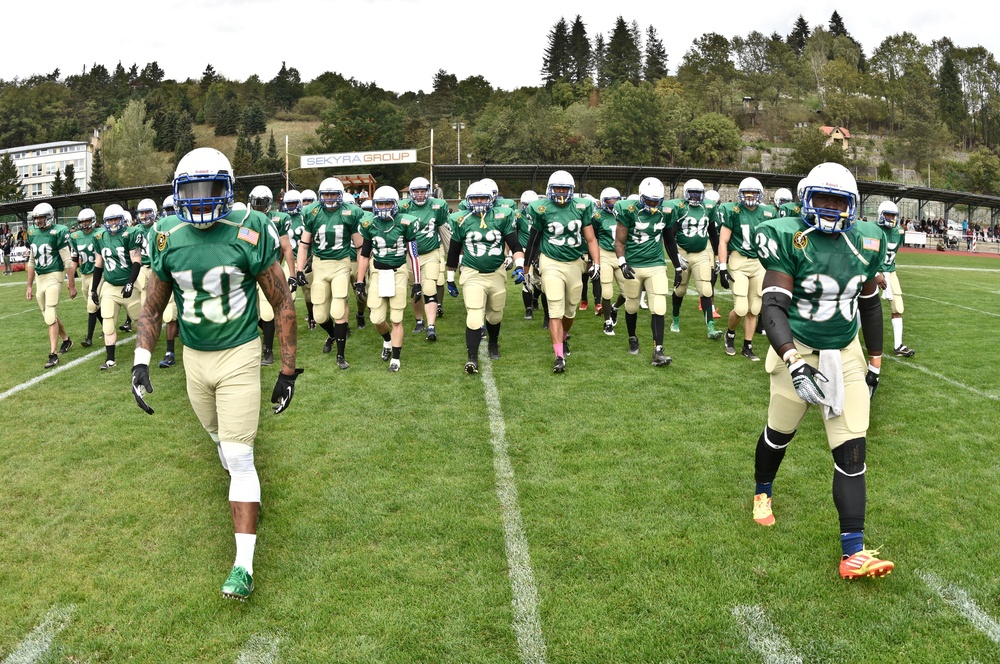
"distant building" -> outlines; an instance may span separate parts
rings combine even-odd
[[[843,150],[847,151],[851,137],[849,132],[846,128],[840,127],[824,126],[820,129],[828,136],[826,144],[827,145],[839,144]]]
[[[89,148],[89,143],[84,141],[60,141],[12,148],[0,151],[0,155],[9,153],[16,166],[26,198],[40,198],[50,196],[56,172],[65,173],[66,165],[73,164],[76,186],[81,192],[86,191],[92,170],[92,154]]]

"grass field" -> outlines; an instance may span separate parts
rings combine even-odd
[[[666,335],[671,367],[651,368],[648,314],[640,313],[640,356],[627,355],[624,322],[607,338],[590,310],[578,313],[567,374],[552,375],[551,347],[539,319],[524,322],[518,290],[511,284],[501,339],[503,357],[478,377],[465,375],[462,301],[448,298],[436,345],[407,333],[400,374],[387,373],[374,327],[353,331],[346,348],[351,370],[337,371],[333,356],[320,353],[325,335],[300,328],[299,365],[305,367],[291,409],[276,417],[264,408],[256,449],[266,511],[259,530],[254,595],[243,605],[219,597],[234,554],[226,475],[187,401],[182,367],[152,371],[154,417],[141,413],[128,394],[132,343],[119,348],[117,371],[98,372],[103,353],[57,374],[42,369],[49,348],[37,306],[24,300],[23,273],[0,280],[0,661],[7,662],[840,662],[1000,662],[1000,532],[996,348],[1000,260],[952,255],[901,253],[897,260],[906,297],[905,342],[918,351],[910,360],[886,359],[869,429],[867,543],[897,564],[887,578],[847,583],[838,577],[838,522],[831,496],[832,461],[817,412],[810,413],[790,448],[775,485],[776,527],[764,530],[750,519],[754,446],[766,416],[767,383],[762,364],[724,355],[721,341],[707,341],[692,297],[685,302],[681,334]],[[59,313],[78,345],[85,328],[84,302],[64,300]],[[261,371],[267,400],[278,366]],[[42,375],[51,376],[8,396],[8,391]],[[77,345],[60,366],[87,354]],[[729,311],[728,293],[718,294],[720,310]]]

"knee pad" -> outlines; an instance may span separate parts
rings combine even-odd
[[[260,502],[260,482],[254,464],[253,447],[242,443],[220,442],[220,448],[225,458],[231,477],[229,496],[230,502]]]
[[[313,302],[313,319],[319,324],[326,323],[330,318],[330,305],[329,300],[317,303]]]
[[[103,333],[105,337],[110,337],[116,333],[116,319],[112,318],[102,318],[102,327]]]
[[[425,304],[437,303],[437,297],[436,293],[428,294],[425,291],[423,298]]]
[[[866,437],[862,437],[849,440],[832,450],[835,466],[835,471],[849,477],[863,475],[866,470],[865,460],[866,456]]]
[[[330,311],[329,315],[332,320],[336,321],[344,319],[347,314],[347,300],[345,296],[344,298],[333,298],[331,302]],[[316,322],[319,322],[318,317]]]
[[[794,437],[796,432],[782,433],[766,425],[762,435],[763,442],[773,449],[782,449],[786,447]]]

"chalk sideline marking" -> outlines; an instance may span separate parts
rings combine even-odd
[[[98,350],[93,351],[65,365],[61,364],[56,368],[49,370],[25,382],[15,386],[4,392],[0,393],[0,402],[16,394],[60,373],[101,355],[106,352],[103,347]],[[115,346],[119,346],[135,340],[136,336],[132,336],[117,341]]]
[[[765,664],[801,664],[803,660],[801,656],[797,654],[790,644],[767,617],[760,606],[739,605],[733,608],[732,613],[747,632],[747,638],[750,649],[762,657]]]
[[[47,654],[56,635],[67,627],[75,608],[74,604],[60,607],[54,607],[48,611],[40,624],[33,628],[26,638],[20,642],[14,650],[4,659],[2,664],[32,664],[40,661]]]
[[[996,401],[1000,401],[1000,396],[980,390],[926,368],[920,365],[905,361],[891,355],[883,355],[883,359],[888,359],[908,368],[916,370],[960,388],[987,399]]]
[[[917,573],[932,590],[973,624],[975,628],[996,644],[1000,644],[1000,625],[992,618],[977,606],[975,601],[962,589],[952,584],[944,582],[941,578],[934,574],[917,570]]]
[[[275,664],[278,660],[278,648],[280,639],[266,634],[255,634],[248,639],[236,661],[239,664]]]
[[[924,296],[916,295],[909,293],[904,293],[904,297],[910,297],[925,300],[939,304],[950,306],[981,314],[994,317],[1000,317],[1000,314],[981,310],[961,305]]]
[[[33,311],[37,311],[39,307],[35,306],[37,307],[32,307],[19,312],[4,315],[0,316],[0,320],[11,318],[17,316]]]
[[[505,546],[512,591],[513,627],[517,640],[521,661],[527,664],[544,664],[546,656],[546,649],[538,613],[538,594],[530,559],[528,544],[522,521],[513,469],[509,456],[505,430],[505,424],[491,363],[485,351],[480,352],[480,371],[489,415],[496,481],[496,491],[501,507],[505,539]]]
[[[945,266],[923,265],[905,265],[897,264],[897,268],[907,270],[914,269],[937,270],[946,270],[972,272],[978,272],[995,273],[1000,272],[1000,269],[992,268],[979,268],[961,267]]]

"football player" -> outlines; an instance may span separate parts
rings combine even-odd
[[[297,260],[300,240],[304,231],[304,220],[301,213],[303,208],[302,196],[297,190],[288,190],[283,197],[283,212],[289,216],[286,222],[286,231],[293,253],[293,257]],[[301,287],[307,311],[306,321],[309,330],[313,330],[316,326],[311,298],[311,286],[313,279],[313,275],[311,262],[307,261],[304,271],[307,279],[307,284]],[[289,267],[290,273],[290,278],[296,277],[294,268],[297,263],[293,262]],[[291,281],[287,282],[291,287]]]
[[[866,505],[866,442],[871,399],[878,385],[883,345],[883,322],[876,278],[886,255],[885,238],[876,224],[857,220],[859,195],[855,179],[847,168],[833,162],[815,166],[806,178],[801,215],[767,221],[755,228],[755,243],[765,271],[763,315],[770,345],[764,369],[770,374],[770,401],[766,426],[757,441],[753,519],[763,526],[773,525],[772,485],[787,447],[810,405],[820,406],[833,462],[833,499],[839,515],[842,553],[838,571],[844,579],[884,576],[893,570],[893,562],[878,559],[877,552],[865,549],[863,539]],[[859,324],[868,352],[867,364],[858,338]]]
[[[174,204],[173,195],[171,194],[164,199],[162,203],[162,217],[164,218],[175,215],[175,208]]]
[[[797,216],[801,215],[801,206],[794,199],[790,190],[786,188],[780,188],[774,194],[773,199],[774,207],[778,210],[778,217]]]
[[[664,246],[674,267],[673,288],[679,287],[685,267],[679,256],[675,238],[676,228],[672,213],[664,209],[665,188],[660,180],[649,176],[639,184],[639,201],[620,201],[614,206],[618,225],[616,231],[615,250],[618,264],[625,280],[624,292],[626,297],[626,322],[628,330],[628,353],[639,354],[639,342],[636,331],[639,306],[640,289],[645,289],[651,317],[651,324],[654,347],[651,362],[654,367],[670,365],[671,358],[665,354],[663,346],[667,295],[670,289],[664,256]]]
[[[466,331],[467,360],[464,371],[471,374],[478,373],[478,353],[482,338],[481,330],[485,322],[488,339],[488,352],[490,360],[500,360],[499,335],[506,298],[506,278],[504,252],[505,243],[513,256],[515,267],[513,275],[516,285],[524,282],[524,256],[517,234],[514,217],[516,212],[508,207],[494,207],[494,196],[487,183],[480,181],[469,186],[465,197],[467,212],[458,212],[451,216],[452,232],[446,266],[447,287],[450,295],[457,297],[459,291],[455,283],[455,273],[461,256],[462,268],[460,283],[465,293],[464,299],[467,311]]]
[[[537,200],[529,204],[525,212],[530,221],[529,245],[524,254],[529,265],[537,255],[543,291],[548,305],[550,335],[555,356],[553,373],[563,373],[566,367],[567,340],[581,297],[581,280],[585,265],[584,254],[589,252],[592,262],[588,272],[592,282],[600,280],[600,252],[593,226],[593,205],[585,199],[574,197],[575,181],[569,172],[561,170],[552,173],[548,180],[546,198]]]
[[[261,495],[253,448],[259,422],[261,341],[257,333],[257,284],[262,288],[274,310],[281,347],[282,367],[271,397],[275,414],[284,411],[293,399],[295,379],[303,370],[296,368],[296,317],[284,274],[278,264],[279,244],[264,215],[255,211],[232,211],[234,177],[227,157],[213,148],[197,148],[179,160],[174,179],[174,195],[178,214],[159,223],[151,252],[152,273],[147,299],[139,319],[131,386],[137,405],[150,415],[155,411],[146,403],[146,395],[153,392],[148,369],[150,354],[158,341],[162,313],[172,292],[180,304],[180,320],[184,342],[187,392],[197,417],[215,444],[223,466],[230,474],[229,499],[236,540],[235,564],[222,587],[222,596],[243,601],[253,592],[253,560]]]
[[[360,246],[361,240],[358,230],[364,212],[357,206],[347,202],[347,196],[340,180],[332,177],[323,180],[319,188],[320,201],[305,207],[302,212],[305,228],[300,240],[295,270],[297,285],[304,286],[309,282],[304,271],[308,261],[312,257],[313,277],[311,296],[315,321],[329,334],[323,348],[324,353],[331,352],[335,342],[337,347],[336,364],[341,369],[349,369],[345,354],[349,314],[348,295],[351,290],[351,273],[350,246]]]
[[[130,319],[137,318],[141,309],[139,293],[135,287],[141,268],[141,242],[140,233],[126,227],[126,213],[120,205],[112,204],[105,209],[103,216],[104,227],[95,236],[95,247],[97,251],[90,295],[92,301],[100,306],[106,356],[105,362],[100,366],[100,370],[108,370],[116,366],[115,354],[117,337],[116,322],[121,309],[125,308]]]
[[[615,206],[622,198],[618,190],[612,187],[601,190],[599,205],[595,210],[594,225],[601,253],[601,289],[602,299],[599,307],[604,317],[603,332],[610,337],[615,335],[614,328],[617,324],[619,308],[626,303],[625,293],[626,285],[615,251],[615,240],[617,225]],[[613,305],[611,299],[613,282],[617,282],[619,295]]]
[[[678,225],[676,237],[680,255],[689,266],[682,273],[681,283],[673,290],[671,332],[680,332],[680,309],[692,277],[700,300],[700,309],[704,315],[707,327],[707,338],[713,340],[722,336],[722,332],[714,329],[712,297],[713,293],[712,275],[719,244],[719,236],[716,224],[716,207],[713,201],[706,199],[704,186],[698,179],[690,179],[683,186],[683,198],[665,203],[664,207]]]
[[[151,233],[158,214],[155,202],[147,198],[140,202],[136,210],[137,225],[136,229],[137,235],[137,240],[140,244],[141,260],[141,265],[139,277],[136,283],[136,289],[140,295],[140,305],[145,303],[145,291],[150,271],[149,253],[148,248]]]
[[[177,318],[177,307],[172,295],[171,295],[164,310],[162,318],[165,327],[166,337],[166,349],[164,357],[158,364],[158,368],[169,368],[175,366],[176,362],[175,351],[175,341],[179,334],[179,324]],[[164,199],[162,206],[162,219],[175,215],[176,211],[172,193]]]
[[[399,194],[393,187],[383,186],[377,189],[372,197],[373,215],[371,219],[362,221],[360,231],[363,242],[358,261],[358,280],[353,286],[360,296],[367,296],[373,323],[383,339],[382,361],[389,360],[389,372],[400,371],[400,353],[404,334],[402,324],[407,299],[408,273],[405,266],[408,255],[414,278],[414,296],[423,295],[419,287],[421,280],[419,263],[411,251],[410,243],[417,239],[415,227],[417,217],[399,212]],[[370,276],[371,288],[367,288],[364,280],[369,271],[369,261],[374,268]]]
[[[317,199],[316,193],[310,189],[306,189],[301,192],[301,205],[303,209],[307,206],[313,204]]]
[[[76,266],[77,273],[82,276],[81,291],[85,294],[89,294],[91,290],[96,253],[95,244],[96,213],[90,208],[83,208],[77,216],[78,223],[75,231],[70,234],[70,242],[72,259]],[[88,318],[87,336],[81,342],[81,347],[90,347],[93,343],[92,339],[99,315],[99,307],[88,297],[84,297]]]
[[[515,223],[519,242],[523,248],[527,245],[530,234],[530,221],[526,213],[527,206],[532,202],[538,200],[538,194],[532,190],[526,190],[520,195],[519,207],[515,214]],[[541,293],[538,276],[531,264],[525,267],[533,279],[525,279],[522,285],[522,300],[525,309],[524,320],[532,320],[534,311],[538,306],[538,300]]]
[[[50,344],[50,352],[44,367],[49,369],[59,363],[58,355],[68,352],[73,344],[57,315],[57,311],[64,274],[66,278],[71,299],[76,298],[77,290],[75,284],[75,266],[73,262],[68,227],[57,223],[54,210],[49,203],[38,203],[29,215],[33,225],[28,231],[29,258],[26,267],[27,277],[26,300],[36,299],[47,327]],[[35,286],[36,276],[38,283],[36,292]]]
[[[431,184],[426,178],[416,177],[409,184],[410,198],[400,202],[400,212],[417,217],[417,252],[420,266],[422,299],[413,297],[413,305],[416,322],[414,333],[425,331],[426,340],[434,341],[437,339],[435,325],[437,316],[438,286],[442,276],[442,257],[443,250],[440,237],[440,228],[448,223],[448,207],[446,201],[430,197]]]
[[[720,220],[722,224],[719,248],[719,278],[723,288],[732,288],[734,307],[729,314],[727,331],[725,337],[725,350],[728,356],[735,355],[735,330],[742,317],[743,321],[744,341],[742,351],[743,357],[755,362],[760,360],[753,351],[752,342],[761,306],[761,293],[764,270],[759,261],[755,244],[756,228],[760,224],[777,217],[777,211],[772,207],[763,203],[764,193],[763,187],[756,178],[749,177],[742,179],[737,192],[737,203],[733,205],[723,205]]]
[[[287,276],[293,268],[294,260],[289,239],[287,233],[287,214],[272,211],[273,194],[266,185],[258,185],[249,193],[248,204],[250,208],[265,215],[279,239],[279,263],[283,263],[283,270],[289,281],[289,287],[294,293],[293,284],[297,287],[297,281]],[[274,364],[273,345],[275,333],[274,312],[263,291],[258,284],[258,298],[260,318],[257,325],[261,328],[263,342],[261,366],[269,366]]]
[[[898,223],[899,212],[896,204],[888,200],[882,202],[878,209],[877,223],[882,229],[885,236],[886,257],[877,280],[878,286],[884,291],[883,296],[890,304],[895,356],[912,357],[916,352],[903,343],[903,321],[902,316],[904,309],[903,294],[896,270],[895,258],[903,239],[903,232]]]

